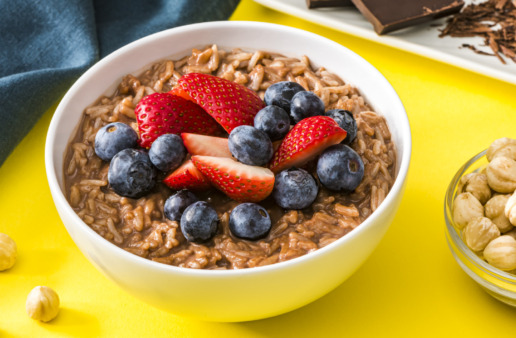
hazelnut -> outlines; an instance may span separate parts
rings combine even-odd
[[[26,305],[26,310],[28,314],[32,319],[39,320],[44,322],[48,322],[56,317],[59,311],[59,307],[60,303],[59,298],[56,292],[52,289],[48,287],[44,286],[37,286],[30,292],[27,298]]]
[[[500,138],[491,143],[486,153],[487,160],[492,161],[495,157],[502,156],[510,158],[516,160],[516,140],[509,138]]]
[[[480,251],[484,249],[490,241],[500,236],[500,232],[498,228],[489,218],[483,217],[479,217],[469,222],[464,229],[462,234],[464,241],[469,248],[474,251]]]
[[[6,270],[10,268],[15,264],[17,253],[17,248],[16,244],[12,238],[5,234],[0,233],[0,271]]]
[[[510,158],[504,157],[495,157],[488,165],[486,171],[489,186],[494,190],[501,193],[513,193],[516,189],[516,161]]]
[[[459,192],[469,192],[475,196],[483,205],[487,202],[491,196],[491,190],[488,184],[486,174],[478,173],[474,172],[466,175],[461,178],[459,184]]]
[[[516,193],[513,193],[508,199],[505,205],[504,212],[505,215],[509,220],[512,225],[516,225]]]
[[[514,227],[506,216],[505,211],[505,207],[510,195],[499,194],[492,197],[484,206],[485,216],[491,219],[493,223],[497,225],[501,233],[511,230]]]
[[[465,227],[468,222],[476,218],[484,216],[484,208],[480,202],[469,192],[465,192],[457,195],[454,201],[452,208],[453,219],[458,228],[461,229]]]
[[[513,237],[504,235],[496,238],[489,243],[484,250],[484,257],[488,263],[497,268],[506,271],[510,271],[516,269],[516,241]]]

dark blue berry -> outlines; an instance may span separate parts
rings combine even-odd
[[[320,98],[314,93],[309,91],[304,91],[302,92],[296,93],[292,99],[290,109],[290,116],[294,123],[297,123],[303,119],[313,116],[323,115],[325,108],[324,104]]]
[[[275,180],[275,185],[272,194],[277,204],[283,208],[288,209],[302,209],[311,205],[316,198],[318,193],[318,186],[313,176],[303,169],[292,168],[283,171],[276,175]]]
[[[355,138],[357,133],[357,125],[352,113],[350,111],[341,109],[333,109],[325,112],[324,116],[328,116],[335,120],[339,126],[347,132],[347,137],[340,143],[347,144],[351,144]]]
[[[281,81],[269,86],[264,95],[264,100],[267,105],[275,105],[280,107],[287,112],[291,111],[290,110],[290,106],[292,98],[295,94],[301,91],[306,91],[302,86],[295,82],[285,81]]]
[[[135,130],[126,124],[119,122],[115,122],[106,125],[97,131],[94,144],[95,152],[102,160],[109,161],[120,151],[127,148],[135,148],[137,145],[138,136]]]
[[[270,105],[260,110],[257,114],[254,119],[254,127],[266,133],[269,137],[271,141],[275,141],[284,138],[289,131],[290,127],[290,118],[287,112],[283,109],[278,106]]]
[[[171,171],[180,166],[184,159],[187,152],[185,148],[181,137],[175,134],[165,134],[158,137],[152,144],[149,150],[149,157],[154,166],[160,170],[166,172]]]
[[[271,220],[265,208],[255,203],[243,203],[235,207],[230,214],[229,225],[230,230],[233,235],[239,238],[251,240],[256,240],[265,237],[269,232],[271,228]]]
[[[177,192],[177,193],[171,196],[165,201],[164,206],[164,213],[167,218],[173,221],[180,221],[182,215],[185,209],[192,204],[198,201],[197,197],[191,192],[185,189]]]
[[[206,201],[200,201],[192,204],[186,208],[181,217],[180,226],[182,232],[187,241],[199,243],[205,242],[212,238],[217,231],[219,221],[217,213]]]
[[[263,166],[269,162],[273,155],[273,147],[270,138],[262,131],[247,125],[242,125],[233,129],[229,135],[228,144],[230,152],[236,159],[242,163],[255,166]]]
[[[364,175],[364,165],[361,158],[353,149],[346,145],[342,144],[337,144],[326,149],[319,157],[317,165],[317,174],[321,183],[328,189],[336,191],[351,192],[360,184]]]
[[[156,179],[156,171],[150,160],[146,151],[128,148],[119,152],[112,158],[108,172],[108,180],[112,189],[119,195],[131,198],[138,198],[144,195],[154,187]]]

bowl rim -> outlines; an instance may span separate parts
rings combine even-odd
[[[460,231],[455,228],[454,225],[452,209],[453,202],[459,191],[455,191],[458,186],[460,180],[468,170],[473,169],[477,170],[481,168],[472,168],[473,165],[485,157],[487,150],[486,148],[472,157],[463,165],[457,171],[450,183],[446,191],[444,203],[445,230],[447,235],[446,237],[452,240],[453,244],[468,261],[471,264],[476,268],[486,274],[496,279],[516,286],[516,275],[506,272],[491,265],[482,259],[472,250],[465,244],[460,235]],[[490,284],[496,285],[481,276],[475,271],[471,271]],[[450,245],[450,249],[453,253],[453,249]]]
[[[341,245],[345,245],[374,224],[378,217],[387,211],[395,202],[398,194],[402,193],[407,176],[411,155],[411,149],[412,145],[410,127],[406,111],[398,95],[392,86],[382,74],[366,60],[343,45],[324,37],[311,32],[287,26],[270,23],[247,21],[215,21],[192,24],[169,29],[139,39],[116,50],[93,65],[71,86],[57,107],[48,129],[45,147],[45,162],[48,182],[52,193],[55,205],[61,205],[61,211],[66,213],[73,221],[73,226],[89,237],[93,236],[100,241],[96,244],[103,247],[109,251],[113,250],[131,264],[142,265],[167,273],[184,274],[191,276],[219,277],[252,275],[296,266],[310,260],[314,260]],[[287,34],[302,35],[308,39],[317,40],[321,43],[327,44],[339,49],[350,58],[363,65],[364,69],[372,74],[376,81],[380,82],[395,105],[389,109],[404,113],[397,117],[397,123],[403,146],[403,152],[394,183],[386,197],[377,209],[363,222],[349,233],[324,247],[299,257],[293,259],[264,266],[242,269],[219,270],[197,269],[184,268],[156,262],[131,253],[106,240],[86,224],[71,207],[64,194],[57,179],[53,146],[56,142],[58,121],[64,114],[64,109],[77,93],[77,89],[93,74],[100,68],[128,51],[140,48],[149,42],[167,37],[171,35],[182,34],[198,30],[208,30],[213,28],[225,28],[229,29],[248,28],[256,29],[265,28],[280,30]],[[396,144],[398,150],[400,145]]]

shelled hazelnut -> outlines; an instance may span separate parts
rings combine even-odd
[[[492,197],[484,206],[485,216],[492,220],[492,221],[499,229],[503,233],[512,229],[513,226],[507,217],[505,213],[505,207],[510,195],[506,194],[499,194]]]
[[[504,235],[497,238],[491,241],[486,247],[483,252],[484,256],[488,263],[495,267],[505,271],[510,271],[516,269],[516,241],[513,237]]]
[[[5,234],[0,233],[0,271],[6,270],[10,268],[15,264],[16,260],[17,252],[17,248],[16,244],[12,238]]]
[[[480,251],[484,249],[492,240],[500,236],[500,232],[498,228],[489,218],[483,217],[479,217],[469,222],[463,231],[463,238],[467,246],[474,251]]]
[[[37,286],[30,292],[27,298],[26,303],[26,310],[28,314],[32,319],[39,320],[44,322],[48,322],[56,317],[59,311],[60,300],[56,292],[52,289],[48,287],[44,286]]]
[[[453,206],[453,218],[455,222],[460,229],[464,228],[468,223],[470,221],[476,218],[484,216],[484,208],[480,202],[469,192],[465,192],[458,195],[455,199]]]

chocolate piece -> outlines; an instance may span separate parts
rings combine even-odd
[[[306,0],[307,6],[310,9],[316,8],[331,7],[336,7],[353,6],[353,3],[349,0]]]
[[[462,0],[400,0],[396,1],[382,0],[351,0],[363,15],[373,24],[375,31],[379,34],[383,34],[407,27],[425,22],[441,17],[458,12],[464,4]]]
[[[500,54],[502,54],[516,63],[516,0],[490,0],[483,3],[468,5],[459,13],[448,19],[447,25],[441,32],[440,37],[448,36],[457,37],[471,37],[478,36],[484,38],[484,45],[491,48],[493,54],[487,53],[478,49],[477,47],[467,44],[462,44],[462,47],[470,49],[478,54],[496,56],[502,63],[506,63]]]

